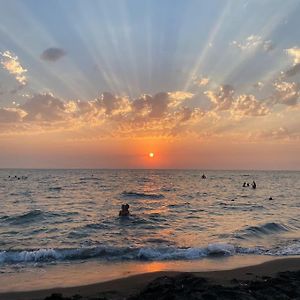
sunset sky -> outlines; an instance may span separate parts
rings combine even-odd
[[[0,12],[0,167],[51,168],[189,168],[212,169],[300,169],[300,1],[296,0],[142,0],[74,0],[70,1],[2,0]],[[151,151],[155,157],[148,156]]]

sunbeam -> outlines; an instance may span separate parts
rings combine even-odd
[[[211,47],[213,47],[215,39],[216,39],[225,21],[226,23],[228,16],[228,15],[232,6],[231,1],[226,1],[226,4],[224,5],[220,15],[218,19],[211,30],[207,40],[204,47],[201,51],[200,55],[199,56],[195,62],[190,73],[187,77],[187,81],[185,83],[183,90],[187,91],[193,83],[195,79],[194,80],[195,76],[199,75],[199,72],[203,63],[203,62],[211,49]]]

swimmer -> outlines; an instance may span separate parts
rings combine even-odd
[[[126,205],[122,204],[121,209],[119,212],[119,216],[128,216],[130,215],[129,210],[129,206],[127,203]]]
[[[256,189],[256,183],[257,182],[253,181],[252,186],[253,189]]]

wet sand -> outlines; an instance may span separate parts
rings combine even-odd
[[[274,300],[274,293],[286,299],[297,299],[295,295],[300,299],[300,258],[294,257],[273,260],[257,265],[239,268],[231,270],[200,272],[155,272],[132,276],[115,280],[89,285],[66,288],[56,288],[43,290],[20,292],[12,292],[0,294],[0,300],[30,300],[55,299],[111,299],[115,300],[126,299],[174,299],[174,291],[177,299],[186,299],[187,297],[191,299],[231,299],[235,297],[237,299],[266,299],[267,295]],[[75,295],[80,295],[84,298],[70,298]],[[58,296],[48,297],[52,294],[60,294],[64,296]],[[255,290],[259,294],[262,298],[256,297]],[[286,273],[277,274],[284,271]]]

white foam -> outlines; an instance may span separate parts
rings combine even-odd
[[[300,242],[293,244],[286,246],[285,246],[282,248],[277,249],[273,250],[269,250],[266,254],[271,255],[281,256],[296,255],[300,255]]]
[[[224,256],[229,256],[238,254],[267,255],[272,255],[276,256],[285,255],[300,255],[300,242],[296,242],[296,243],[286,246],[273,249],[265,249],[260,247],[244,248],[225,243],[214,243],[210,244],[206,247],[198,247],[182,248],[170,247],[150,248],[146,247],[142,248],[129,248],[107,247],[103,246],[66,249],[51,249],[23,250],[18,250],[0,251],[0,264],[11,263],[43,262],[69,260],[96,258],[108,260],[151,260],[155,261],[168,260],[193,260],[215,255]]]
[[[213,255],[217,255],[221,254],[226,255],[231,255],[235,254],[235,248],[233,245],[224,243],[212,243],[214,244],[209,244],[207,248],[209,254]]]

